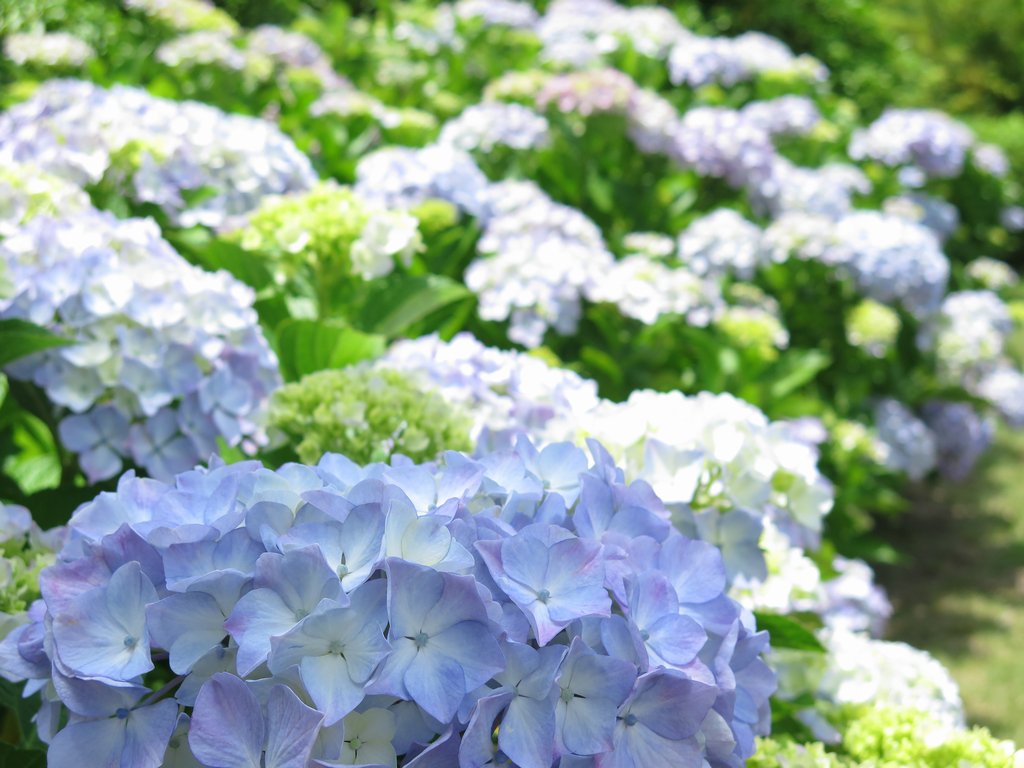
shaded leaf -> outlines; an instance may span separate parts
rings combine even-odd
[[[284,322],[276,330],[276,343],[282,374],[287,381],[294,381],[309,373],[321,370],[346,366],[360,361],[377,357],[383,353],[386,343],[384,337],[355,330],[340,320],[321,320],[291,319]]]
[[[2,319],[0,323],[0,368],[18,359],[43,350],[73,343],[72,341],[53,333],[46,329],[20,319]]]

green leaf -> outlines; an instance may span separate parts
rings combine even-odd
[[[0,321],[0,368],[10,363],[25,356],[54,347],[67,345],[73,342],[36,325],[20,319],[5,319]]]
[[[260,253],[246,250],[234,243],[216,238],[203,228],[197,227],[168,234],[168,238],[183,255],[196,265],[211,271],[225,270],[242,282],[258,290],[270,285],[274,279],[266,263],[266,258]]]
[[[15,747],[0,741],[0,768],[44,768],[47,764],[47,757],[45,752],[38,750],[28,750]]]
[[[30,749],[20,750],[5,742],[0,741],[0,768],[7,766],[45,766],[45,755],[41,752],[28,750],[35,748],[41,749],[42,745],[37,736],[36,731],[31,719],[40,708],[40,699],[38,694],[25,698],[21,697],[25,683],[15,683],[0,679],[0,705],[7,710],[7,716],[12,717],[16,723],[21,747]],[[4,735],[14,739],[5,724]],[[34,762],[36,755],[43,757],[43,762]],[[15,758],[21,758],[25,762],[20,762]]]
[[[467,288],[451,279],[435,275],[416,276],[404,275],[393,275],[386,279],[370,284],[367,288],[364,302],[355,319],[356,324],[363,330],[396,338],[404,333],[413,325],[437,311],[454,303],[468,299],[472,294]]]
[[[57,447],[52,434],[44,422],[28,412],[23,412],[13,432],[13,441],[16,448],[16,452],[3,458],[2,471],[13,480],[24,494],[29,495],[45,490],[55,488],[61,483],[62,469]]]
[[[776,399],[782,398],[791,393],[810,381],[831,363],[831,357],[827,354],[818,350],[794,350],[783,356],[775,367],[777,377],[770,386],[770,395]]]
[[[277,350],[283,376],[288,381],[294,381],[309,373],[325,369],[342,367],[367,359],[378,357],[385,350],[386,340],[383,336],[364,333],[351,328],[342,321],[329,319],[325,320],[292,319],[284,321],[275,331]]]
[[[825,649],[809,627],[806,620],[800,621],[798,615],[787,615],[759,612],[755,612],[758,630],[768,630],[773,648],[784,648],[825,653]]]

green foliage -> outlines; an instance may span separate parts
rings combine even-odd
[[[405,374],[394,371],[358,367],[314,373],[277,391],[273,397],[270,409],[270,426],[284,434],[298,457],[305,463],[315,463],[326,452],[338,452],[359,463],[385,461],[395,454],[403,454],[418,462],[433,459],[443,450],[469,450],[469,418],[434,392],[420,387]]]
[[[68,340],[56,335],[45,329],[23,320],[15,319],[1,319],[0,324],[0,369],[18,359],[43,350],[68,344]]]
[[[801,744],[786,738],[758,738],[757,743],[757,751],[747,762],[747,768],[854,768],[849,761],[827,751],[823,744],[814,742],[807,744]]]
[[[824,647],[812,631],[821,625],[816,616],[796,614],[785,615],[762,612],[756,612],[757,625],[759,630],[768,630],[773,648],[782,648],[805,651],[825,652]]]

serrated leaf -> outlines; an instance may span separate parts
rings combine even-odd
[[[769,613],[755,612],[758,630],[768,630],[772,648],[783,648],[824,653],[825,649],[809,627],[792,616]]]
[[[415,276],[407,275],[393,275],[388,278],[368,285],[362,307],[355,319],[355,323],[363,330],[392,338],[402,335],[412,326],[437,311],[456,302],[468,299],[472,294],[465,286],[450,279],[436,275]]]
[[[294,381],[310,373],[321,370],[340,367],[376,357],[383,353],[387,342],[383,336],[357,331],[340,320],[318,320],[293,319],[284,322],[276,330],[275,337],[282,374],[287,381]]]
[[[18,359],[43,350],[73,343],[72,341],[53,333],[46,329],[23,320],[17,319],[2,319],[0,323],[0,368]]]

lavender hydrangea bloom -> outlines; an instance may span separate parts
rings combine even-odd
[[[180,226],[202,225],[216,227],[255,208],[264,196],[308,189],[317,181],[309,160],[272,124],[253,118],[228,114],[197,102],[178,102],[157,98],[136,87],[116,86],[108,90],[78,80],[49,80],[29,98],[0,115],[0,161],[28,162],[83,186],[105,179],[122,186],[125,193],[136,201],[158,204]],[[212,193],[191,204],[184,193],[206,189]]]
[[[580,761],[611,765],[643,764],[650,755],[675,755],[683,768],[731,766],[751,753],[753,732],[763,732],[772,677],[758,665],[766,638],[753,634],[752,619],[725,595],[725,570],[714,548],[672,531],[664,507],[645,483],[626,484],[606,452],[592,443],[593,464],[573,445],[534,446],[521,440],[514,448],[474,457],[449,452],[436,464],[359,465],[329,454],[316,466],[287,465],[274,472],[253,461],[191,470],[168,483],[131,476],[74,513],[59,563],[41,574],[42,599],[29,612],[29,622],[0,642],[0,673],[45,693],[39,733],[51,743],[50,761],[63,767],[93,738],[113,763],[295,768],[366,763],[427,767],[515,764],[539,768]],[[438,567],[390,556],[389,526],[407,529],[409,509],[414,519],[437,522],[409,551]],[[164,684],[158,702],[146,697],[157,679]],[[364,571],[346,586],[349,563]],[[370,543],[350,549],[347,532]]]
[[[484,152],[491,152],[496,145],[503,145],[516,150],[530,149],[542,146],[548,139],[548,124],[546,119],[524,106],[518,104],[486,101],[469,107],[458,116],[445,123],[438,139],[438,144],[451,146],[464,151],[480,150]]]
[[[218,437],[231,445],[250,445],[261,439],[256,417],[269,394],[279,383],[276,358],[265,341],[252,308],[254,293],[225,272],[209,274],[187,263],[162,237],[152,220],[122,219],[94,211],[58,220],[36,218],[0,244],[0,256],[15,290],[0,302],[0,317],[24,318],[74,339],[75,344],[41,353],[10,365],[8,374],[39,385],[55,405],[60,418],[59,433],[66,447],[79,453],[81,467],[92,482],[114,476],[127,458],[153,476],[168,478],[195,465],[216,450]]]
[[[855,159],[871,158],[892,167],[911,165],[931,177],[953,177],[959,174],[974,138],[970,130],[944,113],[932,110],[910,109],[889,109],[867,128],[855,133],[850,144],[850,156]]]
[[[937,465],[937,448],[934,437],[926,424],[919,419],[903,404],[893,399],[885,399],[876,404],[874,410],[874,419],[879,439],[886,447],[887,453],[885,464],[893,470],[904,473],[912,480],[918,481],[922,479]]]

